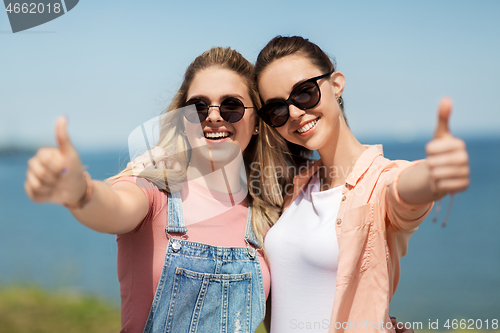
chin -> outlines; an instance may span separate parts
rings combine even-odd
[[[305,142],[297,143],[297,144],[306,148],[310,150],[316,150],[320,149],[326,145],[327,145],[327,142],[325,142],[319,138],[311,138],[311,139]]]

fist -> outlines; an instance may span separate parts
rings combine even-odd
[[[469,184],[469,158],[464,141],[452,135],[449,128],[449,119],[451,114],[452,104],[450,98],[445,98],[441,100],[438,109],[438,123],[432,140],[426,145],[427,161],[430,173],[430,185],[436,200],[448,194],[456,193],[465,190]]]
[[[27,194],[30,199],[37,203],[50,202],[60,204],[75,204],[85,195],[86,189],[86,181],[83,173],[84,169],[81,163],[78,153],[70,141],[67,131],[67,121],[66,117],[61,117],[56,120],[55,133],[58,145],[57,147],[45,147],[38,150],[35,156],[28,161],[28,167],[24,187]]]

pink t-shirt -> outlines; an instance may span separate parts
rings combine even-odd
[[[168,241],[165,231],[168,218],[167,211],[167,194],[145,179],[137,177],[124,177],[114,182],[127,181],[137,184],[143,191],[148,199],[150,207],[145,219],[131,232],[117,236],[118,251],[117,268],[120,285],[121,301],[121,332],[142,332],[146,322],[162,270]],[[188,229],[187,236],[188,240],[216,246],[237,247],[247,247],[244,239],[248,208],[247,200],[242,197],[246,195],[245,190],[233,195],[233,200],[240,203],[232,207],[229,196],[225,194],[214,192],[193,181],[189,181],[181,190],[185,223]],[[262,272],[266,298],[269,294],[270,284],[269,268],[260,250],[258,254]],[[203,212],[223,212],[207,219]]]

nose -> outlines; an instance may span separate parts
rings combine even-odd
[[[295,106],[296,105],[290,104],[289,107],[289,112],[290,116],[289,119],[291,120],[295,120],[299,119],[303,116],[305,115],[305,110],[300,109]]]
[[[208,111],[209,113],[206,119],[206,121],[212,122],[212,123],[224,121],[220,114],[220,109],[216,106],[209,106]]]

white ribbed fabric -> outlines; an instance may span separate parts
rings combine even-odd
[[[335,294],[336,276],[338,264],[338,245],[335,227],[335,222],[338,212],[342,196],[342,186],[320,192],[320,185],[318,176],[314,175],[299,197],[290,206],[267,234],[265,240],[265,246],[271,268],[271,288],[272,306],[271,333],[305,332],[328,332]]]

